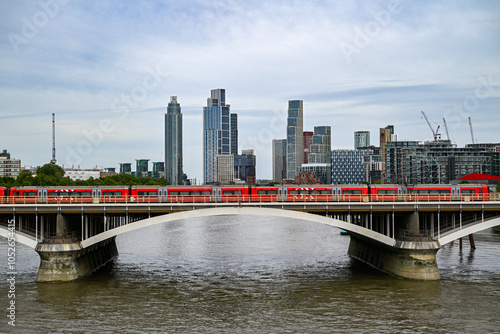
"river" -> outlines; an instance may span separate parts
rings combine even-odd
[[[347,254],[349,237],[341,235],[338,229],[305,221],[249,216],[223,216],[176,221],[139,230],[117,237],[119,256],[89,276],[75,283],[35,283],[39,260],[35,251],[19,244],[16,248],[16,327],[8,325],[7,311],[9,286],[4,273],[0,288],[0,306],[4,309],[0,332],[27,333],[333,333],[500,333],[500,233],[490,229],[475,235],[477,250],[471,250],[466,239],[461,250],[458,242],[444,246],[438,253],[437,259],[442,279],[438,281],[423,282],[398,279],[388,276],[350,258]],[[7,272],[7,240],[1,237],[0,248],[3,272]]]

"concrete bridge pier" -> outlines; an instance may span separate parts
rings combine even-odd
[[[440,276],[436,261],[436,254],[440,247],[438,241],[403,241],[397,240],[394,247],[389,246],[377,241],[350,232],[350,239],[348,254],[355,258],[391,275],[402,278],[418,280],[439,280]]]
[[[114,237],[108,239],[83,249],[80,243],[69,240],[66,243],[61,240],[57,243],[38,243],[35,249],[38,253],[41,260],[36,282],[61,282],[74,281],[84,277],[97,269],[118,255],[118,253]]]

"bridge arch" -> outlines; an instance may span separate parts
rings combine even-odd
[[[438,238],[438,243],[442,246],[453,241],[484,230],[498,226],[500,226],[500,217],[490,219],[482,222],[474,224],[470,226],[465,227],[459,230],[455,230],[450,233],[445,234]]]
[[[395,240],[391,238],[357,225],[331,218],[303,212],[270,208],[250,207],[219,207],[214,208],[186,211],[157,216],[141,220],[119,227],[112,229],[82,241],[81,244],[85,248],[121,234],[129,232],[146,227],[170,222],[183,219],[227,215],[256,215],[271,216],[309,221],[339,228],[366,236],[389,246],[394,246]]]

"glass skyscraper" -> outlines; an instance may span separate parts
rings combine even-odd
[[[369,147],[370,145],[370,132],[368,131],[357,131],[355,132],[354,133],[354,149],[357,149],[361,147]]]
[[[288,104],[287,133],[287,149],[286,153],[287,169],[287,179],[294,179],[298,174],[299,169],[304,161],[303,123],[303,100],[290,100]]]
[[[237,114],[235,113],[231,113],[230,116],[231,139],[231,154],[236,156],[238,153],[238,135],[237,118]]]
[[[211,92],[211,97],[207,99],[207,106],[203,108],[203,162],[204,184],[211,184],[217,182],[216,155],[231,155],[231,133],[230,110],[230,105],[226,104],[225,93],[225,89],[213,89]]]
[[[183,168],[182,139],[182,117],[181,108],[176,96],[171,96],[171,100],[167,108],[167,112],[165,115],[165,176],[171,185],[178,185],[182,184]]]

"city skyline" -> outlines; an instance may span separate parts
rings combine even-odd
[[[472,118],[474,134],[478,142],[498,142],[497,128],[500,123],[500,73],[498,69],[500,4],[493,2],[458,3],[447,1],[441,3],[399,1],[393,9],[387,1],[374,1],[367,4],[336,2],[312,4],[276,1],[257,8],[249,2],[217,1],[209,4],[198,1],[168,4],[152,1],[145,6],[110,1],[84,4],[46,0],[39,2],[0,3],[2,41],[0,69],[1,76],[0,117],[2,146],[25,165],[41,165],[51,160],[51,114],[57,114],[56,136],[57,162],[68,167],[75,163],[85,169],[98,165],[110,167],[141,158],[164,161],[163,116],[170,95],[182,99],[184,129],[185,172],[189,178],[202,179],[201,113],[208,89],[224,87],[231,96],[232,112],[239,114],[239,149],[254,149],[257,157],[258,178],[272,179],[272,140],[286,135],[287,100],[304,100],[304,131],[312,131],[314,126],[331,126],[333,148],[353,148],[353,132],[370,131],[373,145],[378,145],[379,128],[394,123],[400,140],[431,140],[432,134],[420,112],[424,110],[435,129],[445,116],[453,141],[462,146],[471,142],[468,117]]]

